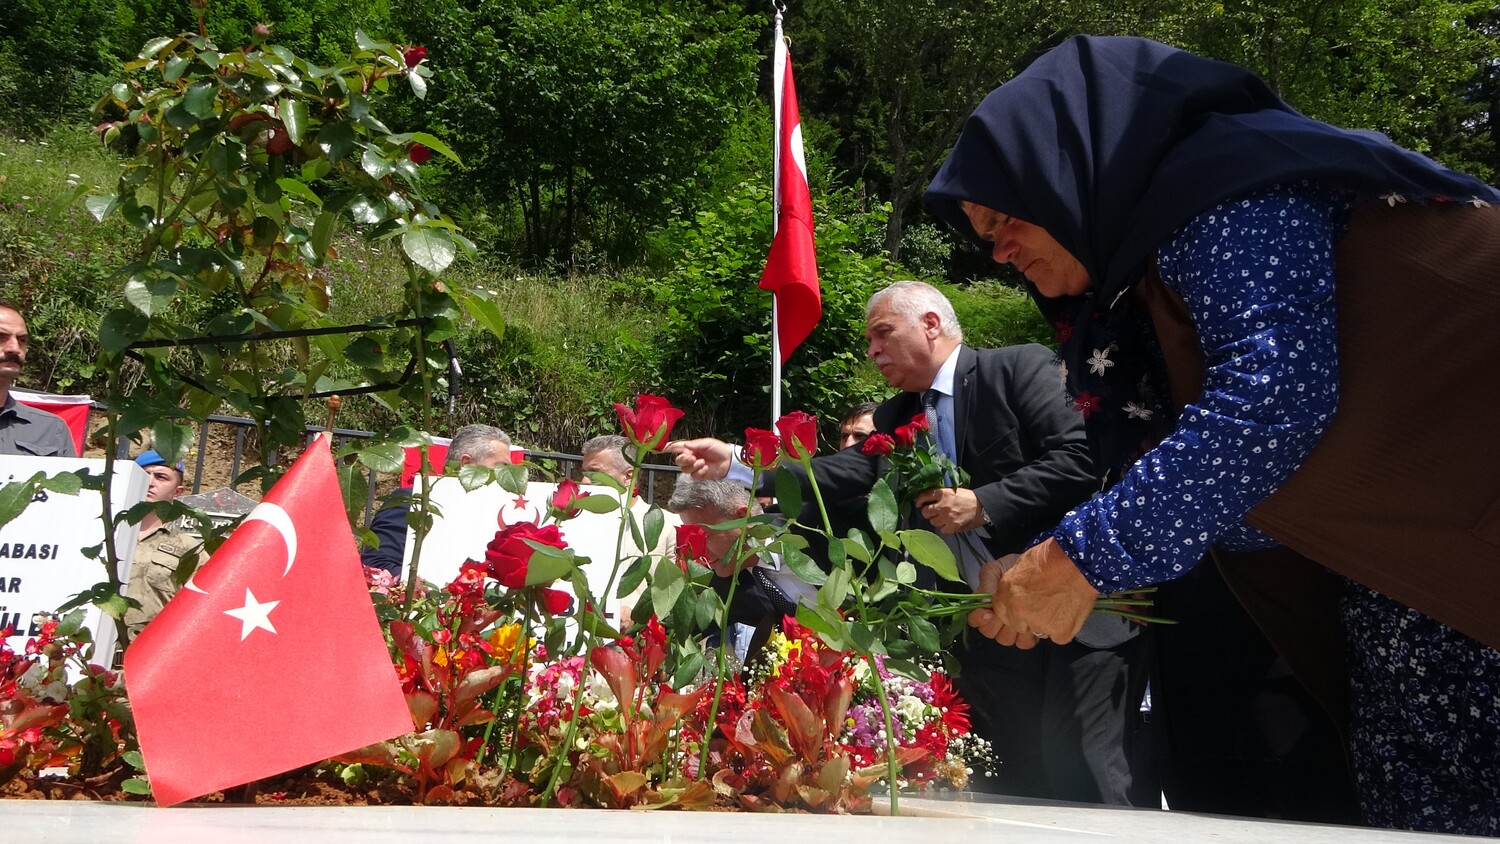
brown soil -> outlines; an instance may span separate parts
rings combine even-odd
[[[191,802],[245,805],[336,806],[377,805],[413,805],[419,802],[412,788],[393,779],[359,786],[351,786],[327,771],[305,768],[296,771],[202,796]],[[132,774],[124,768],[90,779],[66,777],[19,777],[0,787],[0,799],[129,801],[142,803],[150,798],[123,792],[119,784]],[[463,790],[429,802],[443,805],[504,807],[529,805],[529,788],[512,782],[511,787],[493,791]]]

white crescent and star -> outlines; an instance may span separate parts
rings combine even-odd
[[[240,608],[223,611],[227,615],[237,618],[242,622],[241,641],[245,640],[252,630],[259,628],[274,634],[277,632],[269,619],[269,614],[281,602],[277,601],[261,602],[257,600],[250,589],[246,587],[245,605]]]
[[[280,534],[286,546],[286,561],[283,578],[290,572],[297,555],[298,539],[295,527],[288,513],[278,504],[262,501],[246,517],[237,529],[242,530],[251,521],[259,521],[268,524]],[[241,640],[245,640],[253,629],[263,629],[273,634],[277,632],[269,619],[269,614],[281,602],[277,601],[259,602],[247,587],[245,601],[242,607],[224,611],[224,614],[237,618],[242,622]],[[202,594],[209,594],[190,577],[183,588]]]

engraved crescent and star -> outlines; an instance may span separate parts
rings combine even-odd
[[[288,513],[277,504],[262,501],[246,517],[240,525],[241,530],[252,521],[259,521],[268,524],[282,536],[287,550],[287,560],[283,578],[291,571],[297,553],[298,541],[296,530]],[[259,601],[251,589],[246,587],[244,606],[222,611],[241,622],[241,641],[245,640],[253,630],[261,629],[273,634],[278,633],[268,617],[281,601]],[[183,588],[202,594],[209,594],[190,577]]]

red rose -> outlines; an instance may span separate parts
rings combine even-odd
[[[895,449],[896,444],[894,438],[888,434],[878,432],[870,435],[865,441],[861,450],[863,454],[874,456],[883,456],[891,454]]]
[[[577,503],[581,499],[590,495],[590,493],[582,492],[578,483],[569,478],[561,481],[551,499],[551,505],[552,509],[559,512],[559,519],[570,519],[574,517],[581,511]]]
[[[615,402],[615,408],[626,437],[636,445],[653,452],[659,452],[670,438],[673,425],[685,415],[682,410],[674,408],[667,399],[647,394],[639,394],[635,409]]]
[[[764,471],[775,467],[779,459],[780,439],[774,432],[761,429],[747,428],[745,434],[745,442],[741,449],[740,461],[754,470]]]
[[[566,547],[559,529],[554,524],[541,529],[531,522],[522,522],[501,529],[486,547],[485,556],[491,576],[504,586],[514,589],[526,586],[526,574],[530,558],[536,551],[523,541],[529,539],[538,543],[558,548]]]
[[[427,50],[421,46],[414,46],[404,51],[403,56],[407,67],[411,68],[416,66],[426,59],[427,55]]]
[[[817,418],[803,411],[794,411],[782,416],[776,423],[776,428],[781,437],[781,442],[784,452],[790,460],[800,460],[811,457],[816,451],[818,436]]]
[[[908,423],[914,432],[926,432],[930,430],[928,418],[924,412],[914,415]]]
[[[424,164],[430,159],[432,154],[430,149],[419,143],[413,143],[410,148],[409,153],[410,160],[415,164],[420,165]]]
[[[568,611],[572,605],[572,598],[568,593],[558,590],[547,588],[540,589],[544,607],[550,615],[559,615]]]
[[[898,427],[895,431],[895,440],[901,447],[908,448],[915,446],[917,432],[913,425],[907,424]]]
[[[701,525],[695,524],[679,524],[676,529],[676,539],[677,561],[680,567],[685,571],[688,560],[704,565],[708,565],[707,538],[707,529]]]

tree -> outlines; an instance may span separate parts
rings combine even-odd
[[[662,223],[674,209],[692,206],[701,163],[754,90],[754,58],[750,20],[734,13],[705,11],[693,2],[653,4],[651,8],[623,0],[425,0],[404,9],[402,21],[410,38],[427,46],[435,63],[451,71],[449,84],[435,94],[434,117],[454,130],[459,150],[470,163],[456,181],[491,202],[517,208],[523,220],[527,250],[534,260],[572,266],[582,239],[592,237],[629,250],[640,225]]]

